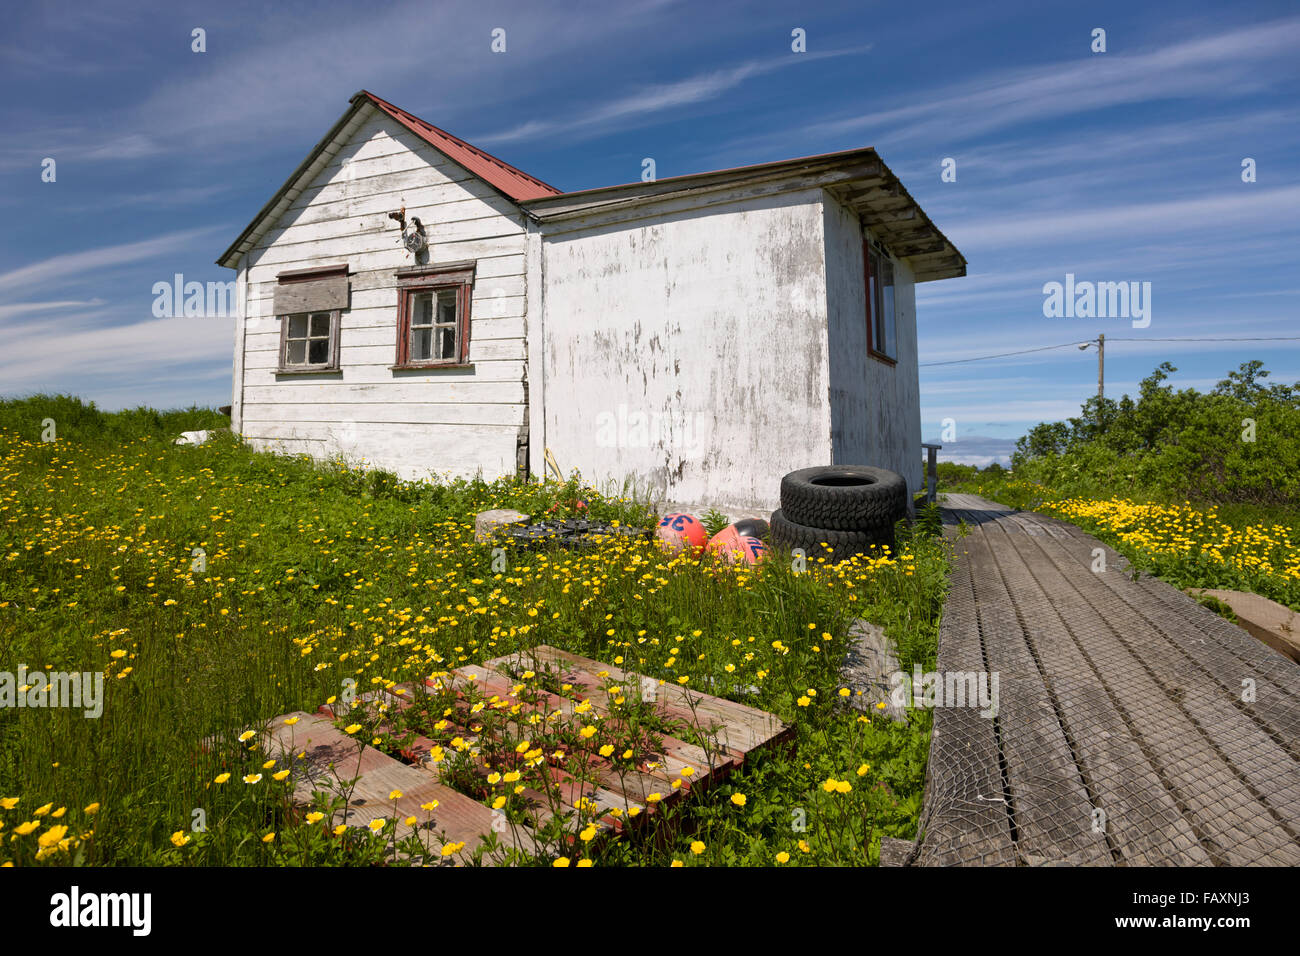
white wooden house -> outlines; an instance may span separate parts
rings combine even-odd
[[[233,428],[257,447],[365,462],[405,476],[543,474],[547,449],[560,466],[600,485],[632,483],[666,500],[735,510],[775,508],[781,474],[814,464],[872,464],[901,472],[916,491],[921,456],[914,283],[964,275],[966,263],[871,148],[579,192],[562,192],[364,91],[218,261],[236,270],[241,309],[234,352]],[[425,246],[414,253],[403,245],[402,215],[409,235],[418,219]]]

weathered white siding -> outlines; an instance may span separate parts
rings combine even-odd
[[[906,264],[894,261],[897,347],[897,365],[869,357],[861,222],[855,213],[827,194],[824,215],[829,327],[830,375],[829,395],[834,463],[871,465],[896,471],[907,479],[909,490],[915,493],[920,487],[921,435],[914,280]]]
[[[549,447],[565,471],[578,468],[588,480],[619,485],[625,479],[666,500],[729,509],[776,508],[781,476],[791,469],[830,461],[829,367],[821,189],[757,198],[713,197],[704,209],[641,203],[620,222],[570,221],[545,225],[541,250],[544,340],[535,364],[532,439]],[[543,374],[544,429],[539,429],[536,376]]]
[[[515,472],[517,436],[525,414],[525,233],[522,213],[510,201],[389,118],[374,109],[341,150],[244,257],[240,267],[241,294],[246,293],[245,319],[238,330],[233,424],[254,446],[321,457],[339,455],[412,478],[444,473],[493,477]],[[396,270],[417,264],[398,242],[399,230],[386,214],[405,205],[408,218],[420,217],[431,244],[429,264],[475,259],[477,270],[471,305],[470,369],[394,372],[397,313]],[[351,308],[342,313],[339,373],[276,375],[280,325],[271,308],[278,272],[345,262],[351,267]]]

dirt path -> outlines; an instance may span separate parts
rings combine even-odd
[[[936,708],[920,843],[910,862],[920,865],[982,864],[1199,865],[1300,865],[1300,667],[1156,578],[1134,575],[1120,555],[1072,525],[965,495],[949,495],[943,514],[959,556],[940,630],[938,672],[979,672],[997,693],[996,709],[953,705],[951,694]],[[965,538],[955,534],[962,520],[971,530]]]

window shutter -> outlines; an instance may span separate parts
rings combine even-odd
[[[276,315],[282,315],[318,311],[348,310],[349,284],[346,265],[325,268],[282,273],[274,292],[274,311]]]

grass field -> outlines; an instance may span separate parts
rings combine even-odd
[[[723,786],[681,804],[690,826],[669,840],[615,840],[586,855],[580,838],[570,856],[599,865],[832,865],[876,862],[880,835],[915,836],[929,737],[929,716],[919,712],[905,728],[843,707],[837,675],[847,627],[856,616],[881,624],[897,642],[902,666],[932,666],[949,562],[942,543],[926,535],[900,541],[896,553],[833,566],[813,559],[801,573],[782,557],[752,570],[665,554],[651,543],[613,543],[596,552],[511,552],[504,572],[471,534],[474,513],[495,506],[563,516],[580,497],[594,518],[641,526],[651,517],[647,504],[601,496],[579,484],[462,481],[403,483],[386,474],[251,452],[228,435],[198,448],[171,445],[179,430],[220,426],[224,420],[205,410],[160,414],[146,410],[106,415],[65,397],[0,402],[0,668],[104,673],[103,715],[93,720],[67,708],[0,708],[0,861],[21,865],[98,864],[308,865],[363,864],[391,858],[388,831],[335,838],[328,817],[300,820],[290,815],[283,769],[247,752],[234,732],[294,709],[313,711],[351,680],[368,690],[545,643],[764,708],[797,727],[797,750],[760,756]],[[211,734],[220,742],[206,753],[197,743]],[[51,418],[55,441],[41,440]]]

